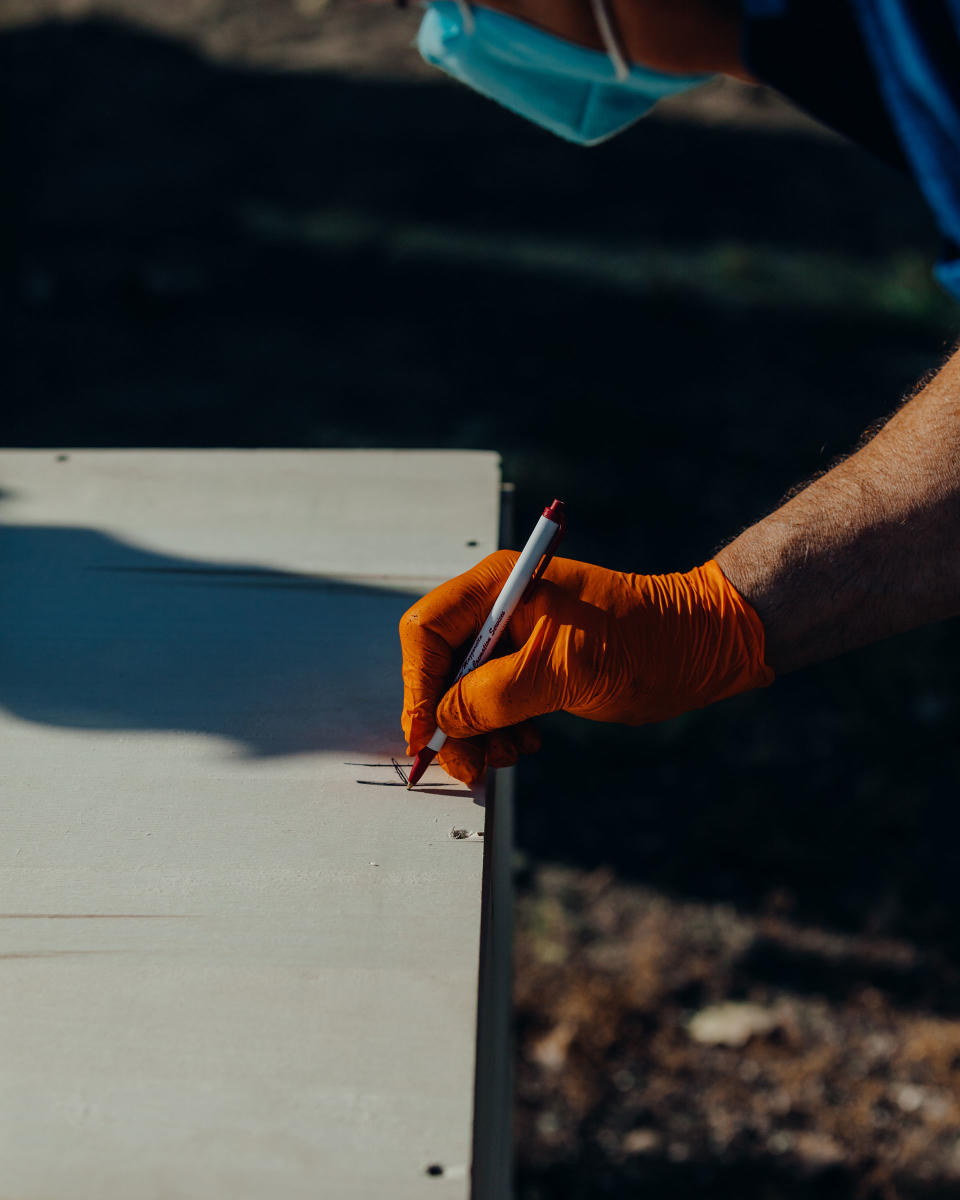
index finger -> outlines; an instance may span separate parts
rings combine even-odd
[[[399,629],[403,658],[402,674],[404,686],[403,711],[401,721],[408,744],[408,753],[414,754],[425,745],[436,729],[436,708],[440,697],[447,689],[460,664],[453,656],[476,635],[518,557],[514,551],[499,551],[488,556],[470,570],[440,585],[415,603],[401,618]]]

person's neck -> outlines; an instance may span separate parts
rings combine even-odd
[[[741,61],[741,12],[739,0],[611,0],[612,11],[630,61],[672,74],[726,74],[747,82],[754,82]]]
[[[723,73],[751,82],[740,58],[740,0],[610,0],[611,12],[628,58],[634,63],[675,74]],[[479,0],[483,5],[516,17],[568,40],[598,50],[604,49],[589,0]]]

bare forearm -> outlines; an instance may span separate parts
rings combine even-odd
[[[744,533],[716,556],[722,571],[761,616],[766,634],[767,662],[780,674],[911,628],[960,613],[960,353],[955,353],[938,375],[908,403],[864,447]]]

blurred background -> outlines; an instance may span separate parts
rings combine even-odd
[[[500,450],[522,533],[554,495],[569,506],[568,556],[637,571],[694,567],[803,479],[827,467],[945,355],[958,331],[957,308],[930,280],[938,239],[913,186],[765,92],[718,81],[661,108],[621,138],[588,152],[569,147],[428,71],[411,48],[419,14],[302,0],[5,0],[0,9],[1,444],[11,447],[456,447]],[[883,1200],[960,1196],[960,938],[957,931],[958,629],[948,624],[901,637],[664,726],[629,731],[558,718],[544,722],[546,749],[522,767],[517,858],[515,1115],[518,1200],[646,1195]]]

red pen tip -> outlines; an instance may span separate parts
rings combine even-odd
[[[417,784],[423,775],[427,767],[433,760],[437,752],[428,746],[423,748],[417,755],[410,771],[407,783],[407,790],[409,790]]]

